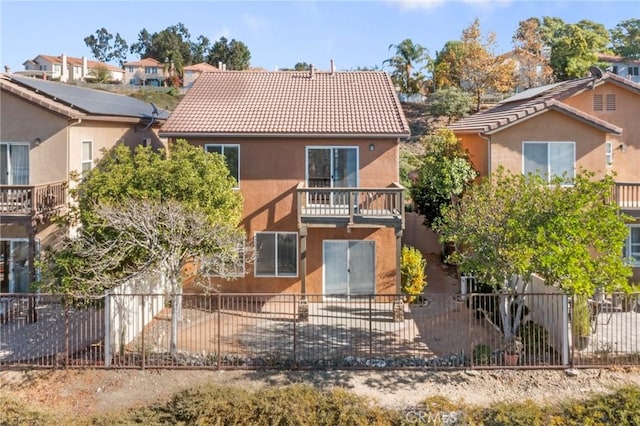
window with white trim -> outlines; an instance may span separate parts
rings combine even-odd
[[[81,166],[82,176],[85,177],[93,167],[93,158],[92,145],[92,141],[82,141],[81,145],[82,147],[82,153]]]
[[[298,263],[298,234],[294,232],[259,232],[255,234],[255,248],[256,252],[255,267],[255,277],[297,277],[298,273],[297,269]]]
[[[606,166],[612,166],[613,164],[613,146],[612,142],[608,141],[605,144],[605,146]]]
[[[630,264],[633,266],[640,267],[640,225],[627,225],[629,230],[629,234],[626,239],[624,245],[623,254],[624,258],[629,260]]]
[[[527,141],[523,143],[523,172],[525,175],[530,174],[538,175],[549,182],[556,177],[565,177],[569,181],[574,178],[575,168],[575,142],[531,142]]]
[[[234,177],[237,183],[236,188],[239,187],[240,149],[239,145],[235,144],[205,144],[205,151],[211,153],[215,153],[223,155],[225,159],[226,164],[231,176]]]

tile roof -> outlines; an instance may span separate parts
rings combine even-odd
[[[138,66],[142,67],[147,66],[151,66],[162,67],[163,65],[162,63],[152,58],[145,58],[138,61],[128,62],[124,63],[123,66]]]
[[[51,109],[52,105],[65,115],[72,117],[77,117],[85,115],[100,116],[115,116],[135,118],[151,118],[153,109],[150,104],[131,97],[99,90],[95,90],[76,86],[33,78],[21,77],[14,75],[2,74],[1,83],[2,87],[24,97],[36,99],[38,103]],[[169,115],[168,111],[159,110],[158,119],[165,120]]]
[[[447,127],[455,132],[462,133],[478,133],[491,134],[522,121],[550,110],[554,110],[570,116],[609,133],[621,134],[622,128],[565,104],[561,101],[581,92],[606,83],[612,83],[626,88],[640,94],[640,86],[632,81],[610,73],[605,73],[602,78],[596,79],[589,77],[552,84],[528,90],[505,100],[501,103],[492,108],[461,119]]]
[[[309,72],[264,72],[226,71],[202,73],[161,129],[161,136],[211,135],[299,135],[320,136],[324,135],[409,137],[409,127],[389,76],[383,72],[366,71],[334,72],[314,71],[312,78]]]
[[[87,60],[87,64],[88,68],[96,68],[100,66],[104,66],[111,71],[118,71],[123,72],[122,68],[118,67],[114,65],[103,62]],[[25,61],[25,63],[38,63],[34,60],[39,57],[53,64],[62,64],[62,55],[58,56],[46,55],[41,54],[32,60]],[[79,58],[75,57],[67,56],[67,63],[70,65],[75,65],[82,66],[83,58]]]
[[[188,66],[186,66],[182,69],[185,71],[209,72],[218,72],[222,71],[220,70],[216,67],[210,64],[206,63],[201,63],[195,64]]]

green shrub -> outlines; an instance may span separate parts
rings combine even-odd
[[[400,264],[401,272],[401,284],[403,293],[407,295],[407,301],[410,303],[414,302],[423,291],[427,284],[425,271],[426,267],[426,261],[419,250],[413,247],[403,246],[401,253],[401,260]]]
[[[577,296],[573,299],[572,322],[572,333],[574,337],[583,336],[591,336],[590,310],[586,296]]]
[[[483,344],[479,344],[474,347],[473,352],[473,360],[475,365],[486,365],[490,364],[491,359],[492,351],[489,345]]]
[[[545,327],[539,324],[532,322],[528,322],[519,327],[519,334],[524,347],[524,352],[529,356],[540,356],[546,354],[549,350],[549,334]]]

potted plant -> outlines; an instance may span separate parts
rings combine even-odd
[[[504,358],[504,364],[508,366],[514,366],[518,364],[519,358],[524,346],[522,342],[520,337],[514,336],[504,341],[502,349]]]
[[[573,301],[572,320],[572,339],[575,350],[583,350],[588,346],[591,333],[591,314],[589,304],[587,298],[584,296],[576,296]]]

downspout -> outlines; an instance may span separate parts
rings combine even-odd
[[[492,171],[491,164],[491,140],[490,136],[486,137],[481,133],[478,133],[478,136],[487,142],[487,175],[491,175],[491,169]]]

